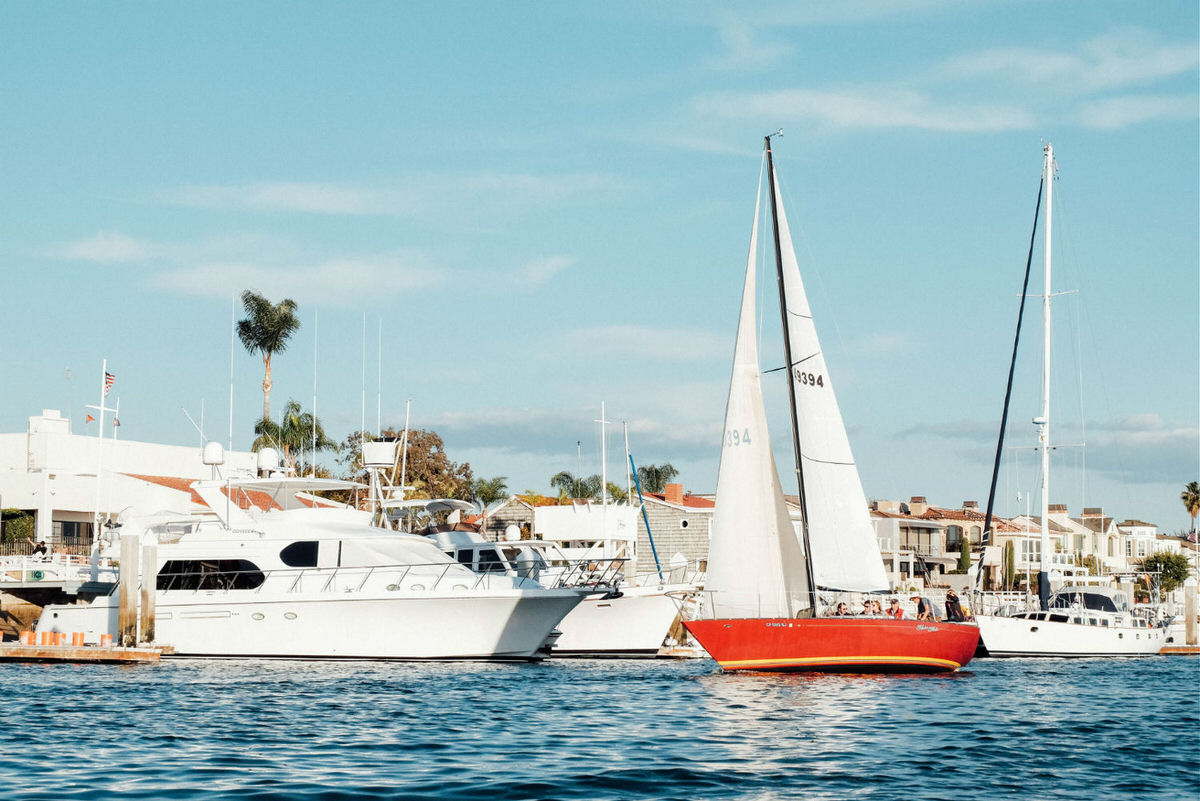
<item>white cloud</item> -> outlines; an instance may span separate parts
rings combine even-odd
[[[516,271],[514,278],[517,283],[530,287],[538,287],[544,285],[556,275],[574,265],[578,261],[574,257],[564,256],[549,256],[529,261]]]
[[[879,87],[832,91],[793,89],[741,94],[730,92],[713,93],[699,97],[692,103],[694,113],[707,119],[736,120],[759,119],[761,125],[821,124],[831,128],[857,128],[861,129],[906,128],[954,132],[982,132],[1029,129],[1034,125],[1033,115],[1019,105],[1008,103],[935,101],[921,92],[905,89]]]
[[[1200,99],[1196,95],[1182,96],[1135,95],[1110,98],[1082,103],[1078,113],[1079,122],[1087,128],[1116,129],[1154,120],[1195,120],[1200,112]]]
[[[463,174],[418,174],[374,185],[359,185],[350,183],[285,181],[226,185],[197,185],[180,187],[159,193],[158,200],[170,204],[215,210],[397,217],[431,216],[457,213],[465,219],[491,215],[508,215],[620,188],[621,182],[613,176],[597,173],[543,175],[483,171]]]
[[[284,295],[302,303],[318,303],[337,306],[346,306],[443,284],[447,278],[446,273],[433,268],[420,257],[396,254],[363,257],[335,258],[312,264],[266,265],[249,261],[229,261],[205,263],[182,267],[158,274],[151,281],[158,288],[184,294],[211,297],[226,297],[234,290],[248,287],[270,296]]]
[[[50,250],[49,255],[57,258],[104,263],[125,263],[140,262],[152,257],[156,251],[155,246],[147,241],[137,239],[116,231],[102,231],[89,238],[56,246]]]
[[[1054,88],[1062,94],[1087,93],[1149,83],[1194,72],[1200,59],[1195,43],[1167,43],[1137,29],[1123,29],[1087,41],[1073,52],[1021,47],[992,49],[950,58],[937,67],[937,76],[948,80],[974,83],[983,78]]]

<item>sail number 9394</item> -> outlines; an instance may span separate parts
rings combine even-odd
[[[824,383],[822,374],[815,374],[811,372],[806,372],[796,369],[794,373],[796,381],[803,385],[824,388]]]

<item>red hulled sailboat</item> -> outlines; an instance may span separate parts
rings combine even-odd
[[[975,624],[869,617],[826,617],[834,601],[848,593],[885,593],[889,585],[855,464],[798,269],[774,171],[770,137],[766,137],[764,153],[783,329],[783,342],[802,523],[799,538],[791,522],[770,445],[763,402],[756,339],[756,287],[757,237],[762,190],[760,177],[725,420],[703,618],[684,625],[724,670],[876,672],[953,672],[972,659],[980,634]]]

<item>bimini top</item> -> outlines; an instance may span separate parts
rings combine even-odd
[[[1129,607],[1128,597],[1124,591],[1113,587],[1105,587],[1082,585],[1067,585],[1054,592],[1049,601],[1050,608],[1058,609],[1071,608],[1078,604],[1089,610],[1114,613],[1125,612]]]

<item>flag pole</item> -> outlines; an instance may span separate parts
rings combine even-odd
[[[98,423],[97,465],[96,480],[95,508],[93,524],[93,544],[98,546],[100,531],[101,509],[101,484],[102,466],[104,403],[107,390],[107,360],[103,359],[102,364],[99,405],[96,412],[99,416]]]

